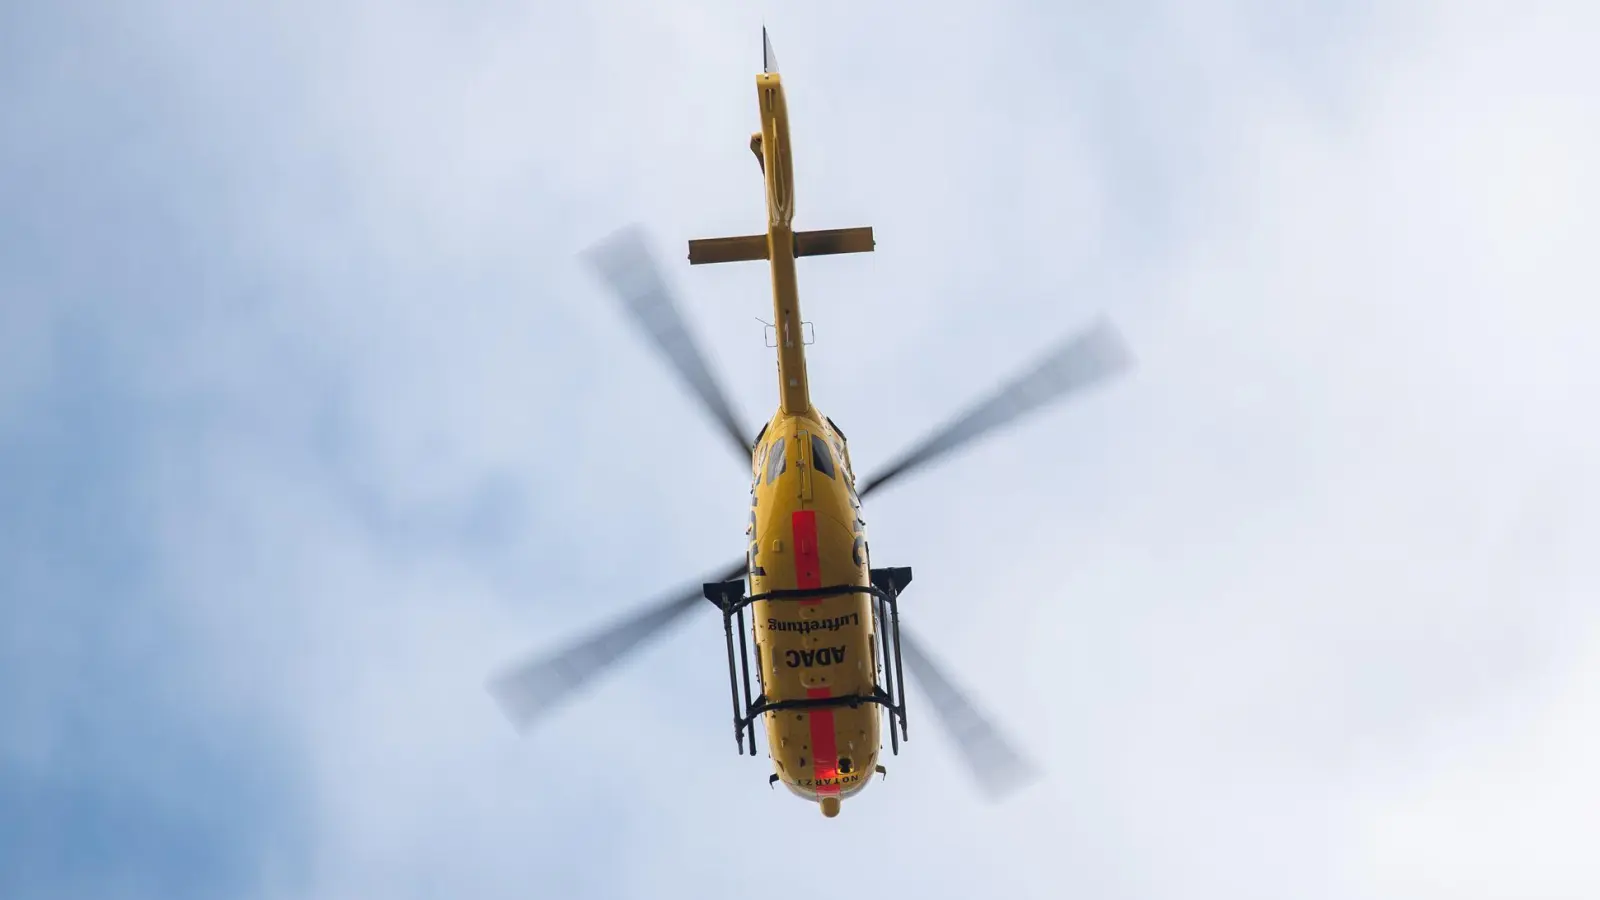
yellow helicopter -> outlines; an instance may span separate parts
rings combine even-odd
[[[774,773],[769,777],[832,817],[883,768],[879,761],[885,720],[893,753],[906,738],[905,668],[911,669],[981,787],[993,798],[1020,786],[1037,774],[952,682],[900,622],[899,597],[911,580],[910,568],[872,568],[861,501],[888,483],[1071,391],[1100,382],[1126,368],[1130,359],[1114,330],[1103,321],[1060,345],[1018,378],[938,430],[858,486],[844,432],[814,406],[810,395],[796,275],[796,258],[874,250],[872,228],[794,231],[794,177],[784,86],[763,28],[763,70],[756,78],[761,128],[749,140],[764,177],[769,217],[765,234],[689,241],[690,265],[765,260],[770,264],[779,387],[779,409],[752,439],[740,424],[689,332],[638,231],[626,229],[590,252],[603,279],[752,465],[745,559],[724,569],[719,579],[677,592],[574,646],[511,668],[490,683],[490,692],[520,730],[705,599],[722,613],[738,752],[756,755],[755,724],[763,720]],[[751,693],[749,633],[758,692]]]

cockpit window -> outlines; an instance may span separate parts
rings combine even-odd
[[[826,441],[819,435],[813,434],[811,437],[813,464],[815,470],[830,478],[835,478],[835,472],[834,463]]]
[[[786,470],[786,454],[785,450],[786,438],[781,436],[771,445],[768,455],[765,482],[770,485],[776,478]]]

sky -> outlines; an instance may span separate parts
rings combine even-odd
[[[1586,252],[1600,239],[1600,66],[1589,53],[1600,13],[1584,2],[969,4],[804,3],[286,3],[253,6],[153,0],[143,4],[10,4],[0,9],[0,896],[11,898],[813,897],[857,890],[930,897],[1568,899],[1600,895],[1600,866],[1586,850],[1600,800],[1600,613],[1600,502],[1596,274]],[[1045,770],[1045,781],[1002,804],[985,803],[912,693],[909,743],[837,820],[766,786],[766,762],[734,755],[717,616],[688,620],[526,737],[516,736],[483,689],[490,674],[713,571],[742,552],[748,472],[577,259],[583,249],[628,222],[646,227],[702,343],[746,422],[763,421],[777,401],[762,325],[771,303],[759,266],[688,270],[684,241],[759,230],[763,195],[749,148],[764,22],[789,85],[800,228],[874,226],[877,251],[802,265],[814,400],[849,434],[856,468],[871,471],[1060,338],[1104,313],[1120,326],[1139,363],[1122,381],[1041,413],[872,498],[874,561],[916,571],[902,608],[953,675]]]

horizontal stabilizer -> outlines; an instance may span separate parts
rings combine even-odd
[[[768,259],[768,236],[763,234],[734,237],[690,240],[689,245],[689,262],[693,265],[762,260]],[[795,232],[794,237],[794,256],[799,257],[874,251],[875,243],[872,227]]]
[[[764,260],[768,258],[768,237],[764,234],[722,238],[690,240],[689,245],[689,262],[694,265],[743,261]]]
[[[795,255],[799,257],[864,252],[872,252],[875,246],[872,227],[853,228],[796,232],[795,237]]]

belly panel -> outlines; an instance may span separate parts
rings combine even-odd
[[[871,696],[875,682],[876,646],[869,595],[845,592],[816,599],[759,601],[753,606],[763,685],[769,701]],[[862,703],[853,709],[847,706],[768,713],[767,722],[768,741],[781,778],[792,787],[822,795],[855,792],[873,770],[877,757],[881,713],[876,704]],[[765,541],[764,578],[753,579],[756,593],[779,589],[866,584],[866,569],[853,563],[853,532],[835,519],[812,510],[794,510],[789,523],[787,542]]]

